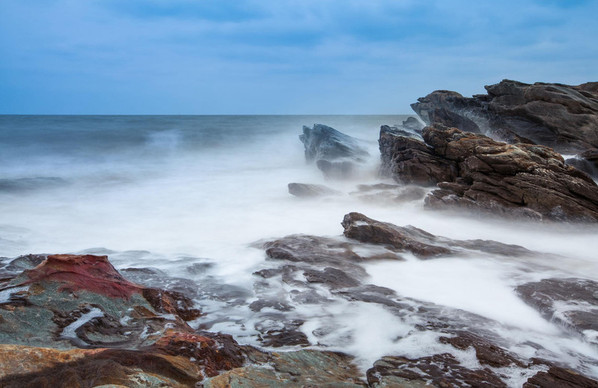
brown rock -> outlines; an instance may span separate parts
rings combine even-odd
[[[436,209],[465,209],[492,213],[496,215],[522,217],[537,219],[585,221],[594,222],[598,220],[598,186],[588,175],[566,164],[560,154],[547,147],[522,143],[514,144],[506,144],[491,139],[485,136],[439,125],[425,127],[423,137],[435,158],[454,166],[458,172],[455,176],[438,176],[432,173],[426,175],[430,182],[438,183],[439,189],[429,194],[425,201],[426,207]],[[411,177],[412,171],[399,168],[393,170],[397,180],[408,181],[412,179],[419,179],[423,166]],[[402,151],[394,155],[389,153],[388,158],[400,157]],[[416,151],[422,147],[420,143],[413,146]],[[427,169],[424,174],[432,170]]]
[[[478,251],[507,256],[521,256],[534,254],[521,246],[503,244],[492,240],[454,240],[434,235],[412,226],[401,227],[369,218],[362,214],[353,212],[345,215],[342,223],[345,236],[362,242],[383,245],[399,251],[408,251],[421,258],[428,258],[445,255],[449,255],[457,253],[466,254],[464,250]]]

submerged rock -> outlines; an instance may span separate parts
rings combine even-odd
[[[354,161],[360,161],[365,157],[369,155],[365,148],[359,145],[359,141],[352,137],[342,133],[331,127],[321,124],[315,124],[312,128],[305,126],[303,128],[303,134],[298,138],[303,142],[305,149],[305,157],[308,162],[323,160],[332,161],[347,158]]]
[[[300,197],[318,197],[336,195],[340,195],[341,193],[326,186],[322,185],[315,184],[293,183],[288,183],[288,189],[289,193],[295,196]]]
[[[509,144],[496,141],[488,137],[436,124],[425,128],[423,134],[425,142],[385,133],[381,134],[381,150],[387,169],[397,181],[436,184],[441,188],[429,194],[425,203],[427,207],[436,209],[457,208],[488,212],[493,214],[538,219],[588,221],[598,221],[598,186],[589,176],[566,164],[561,156],[548,147],[521,143]]]

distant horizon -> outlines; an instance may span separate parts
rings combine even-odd
[[[377,0],[358,2],[305,0],[286,2],[270,0],[105,0],[101,2],[22,0],[3,0],[0,7],[0,114],[47,115],[150,115],[220,115],[302,115],[306,112],[334,112],[309,114],[363,114],[410,111],[409,104],[436,90],[453,90],[465,96],[484,93],[484,86],[509,79],[527,83],[544,82],[575,85],[598,80],[598,49],[594,37],[598,36],[598,2],[589,0],[534,0],[473,3],[465,0]]]

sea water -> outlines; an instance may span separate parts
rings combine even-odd
[[[254,318],[246,306],[254,296],[255,271],[263,267],[267,257],[253,242],[295,234],[342,236],[341,218],[353,210],[396,225],[413,225],[431,233],[457,239],[488,239],[522,246],[545,254],[529,258],[481,257],[454,257],[423,261],[407,255],[404,262],[379,262],[366,265],[369,283],[393,289],[399,297],[475,314],[493,322],[492,331],[511,340],[510,350],[524,357],[544,356],[598,377],[598,350],[587,342],[546,319],[520,299],[513,290],[517,285],[552,277],[579,277],[598,281],[598,230],[595,226],[549,225],[450,215],[425,210],[421,201],[388,204],[382,201],[363,201],[352,195],[358,184],[378,183],[379,154],[377,141],[380,125],[401,123],[407,116],[0,116],[0,256],[11,257],[31,253],[106,253],[117,268],[154,268],[172,277],[183,278],[200,288],[209,281],[236,291],[244,303],[216,303],[218,289],[210,290],[211,300],[198,298],[197,302],[211,318],[199,323],[211,330],[232,333],[240,342],[257,344]],[[422,317],[394,315],[380,305],[339,300],[323,306],[298,306],[294,313],[306,322],[300,328],[315,346],[353,353],[364,368],[383,355],[425,356],[442,351],[451,351],[475,368],[475,359],[438,342],[439,333],[412,330]],[[313,164],[307,164],[299,137],[303,125],[326,124],[361,140],[372,156],[353,180],[327,181]],[[325,184],[344,193],[335,197],[302,199],[291,196],[286,188],[289,182]],[[327,335],[314,336],[323,327],[332,327]],[[531,341],[544,347],[542,352],[527,344]],[[526,379],[525,374],[512,382],[515,386]]]

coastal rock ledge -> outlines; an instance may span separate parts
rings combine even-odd
[[[569,159],[570,163],[598,178],[598,98],[598,82],[588,82],[577,86],[552,83],[540,83],[528,84],[511,80],[504,80],[497,84],[485,86],[487,94],[475,95],[469,99],[454,91],[437,90],[420,99],[410,106],[426,124],[441,124],[470,132],[483,134],[508,143],[525,143],[545,145],[563,154],[578,154],[573,158]]]
[[[563,157],[549,147],[525,143],[508,144],[494,140],[486,136],[435,123],[423,129],[423,141],[381,128],[379,144],[383,163],[382,170],[399,182],[427,185],[437,184],[439,189],[433,191],[425,198],[425,206],[434,209],[465,209],[490,213],[495,215],[521,217],[539,220],[596,222],[598,218],[598,186],[587,174],[565,164]]]

